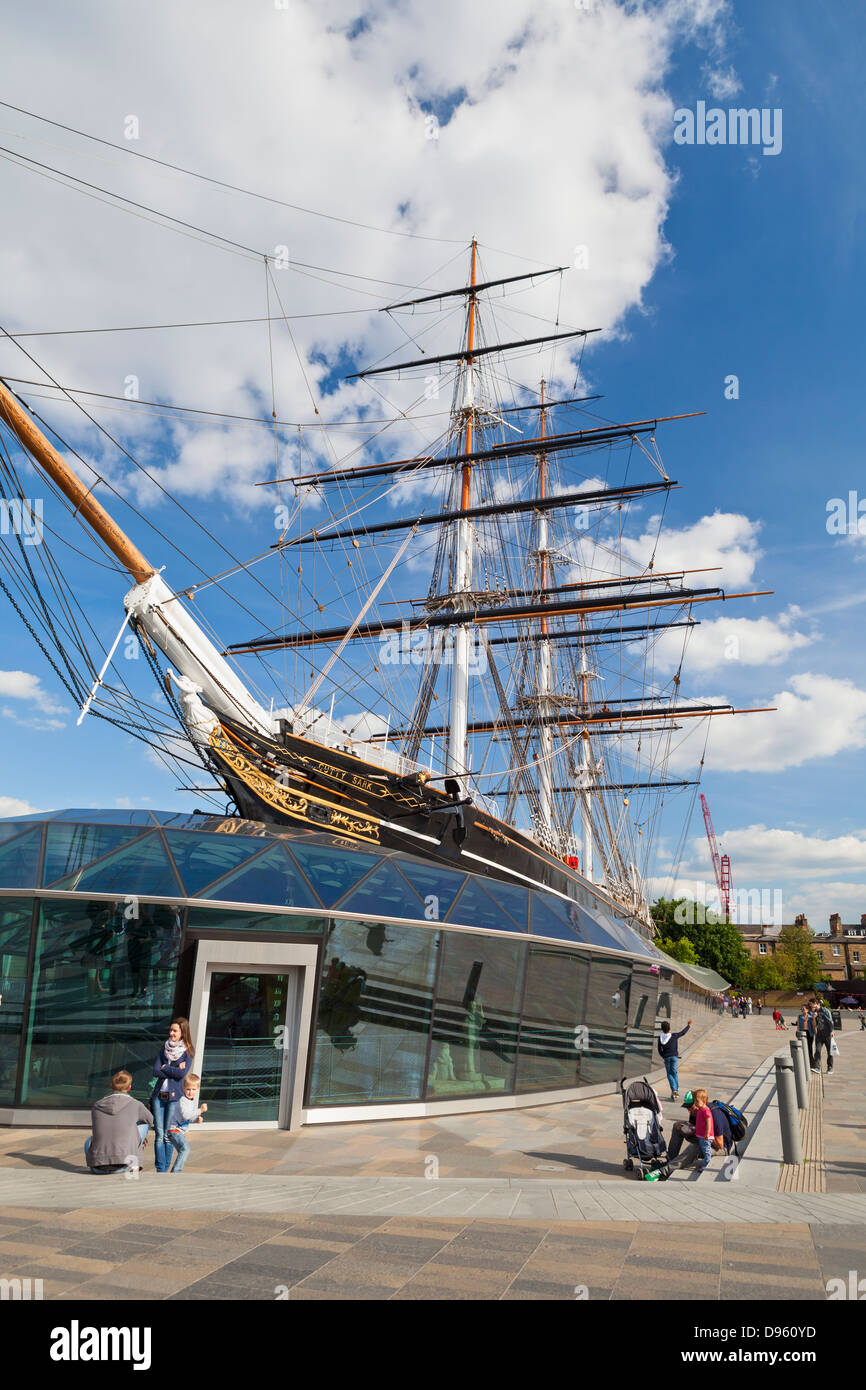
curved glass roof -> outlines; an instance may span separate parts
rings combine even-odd
[[[674,964],[648,938],[598,906],[588,907],[545,892],[440,865],[404,852],[362,845],[319,832],[197,812],[69,809],[0,821],[0,887],[28,889],[48,888],[85,893],[111,893],[347,912],[453,923],[486,929],[558,938],[571,943],[624,951],[660,964]],[[711,983],[694,972],[694,982],[710,988],[724,987],[724,980]],[[675,966],[690,978],[689,967]]]

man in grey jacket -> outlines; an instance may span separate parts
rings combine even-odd
[[[148,1129],[153,1122],[151,1114],[144,1105],[129,1094],[133,1078],[127,1070],[120,1070],[112,1079],[112,1092],[97,1102],[92,1108],[92,1138],[85,1142],[85,1153],[88,1165],[92,1172],[102,1174],[131,1171],[140,1166],[140,1156],[146,1144]]]

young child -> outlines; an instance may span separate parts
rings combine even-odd
[[[190,1074],[183,1083],[183,1096],[176,1104],[171,1124],[168,1131],[170,1140],[176,1151],[176,1156],[170,1172],[175,1173],[183,1170],[189,1151],[189,1143],[185,1132],[191,1122],[202,1123],[202,1116],[207,1110],[207,1103],[197,1106],[197,1100],[201,1079],[198,1075]]]
[[[712,1113],[708,1103],[708,1092],[702,1088],[694,1092],[694,1102],[695,1106],[694,1117],[695,1138],[700,1152],[700,1160],[696,1167],[698,1173],[702,1172],[709,1164],[712,1152],[712,1141],[714,1137],[714,1129]]]

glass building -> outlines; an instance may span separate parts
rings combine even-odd
[[[691,1016],[696,1038],[714,1022],[715,996],[726,983],[711,972],[674,964],[587,885],[579,902],[327,835],[196,813],[73,810],[0,822],[0,1123],[83,1123],[117,1068],[128,1068],[142,1100],[152,1088],[152,1066],[174,1015],[189,1016],[209,1122],[294,1128],[306,1123],[519,1106],[611,1089],[620,1079],[659,1070],[654,1036],[664,1018],[680,1029]]]

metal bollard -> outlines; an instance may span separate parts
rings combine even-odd
[[[802,1153],[799,1118],[794,1075],[794,1064],[790,1057],[778,1054],[775,1059],[777,1097],[783,1152],[783,1159],[786,1164],[802,1164]]]
[[[800,1110],[808,1109],[809,1099],[809,1077],[805,1066],[804,1043],[800,1038],[796,1040],[790,1040],[789,1045],[794,1066],[794,1073],[798,1106]]]

